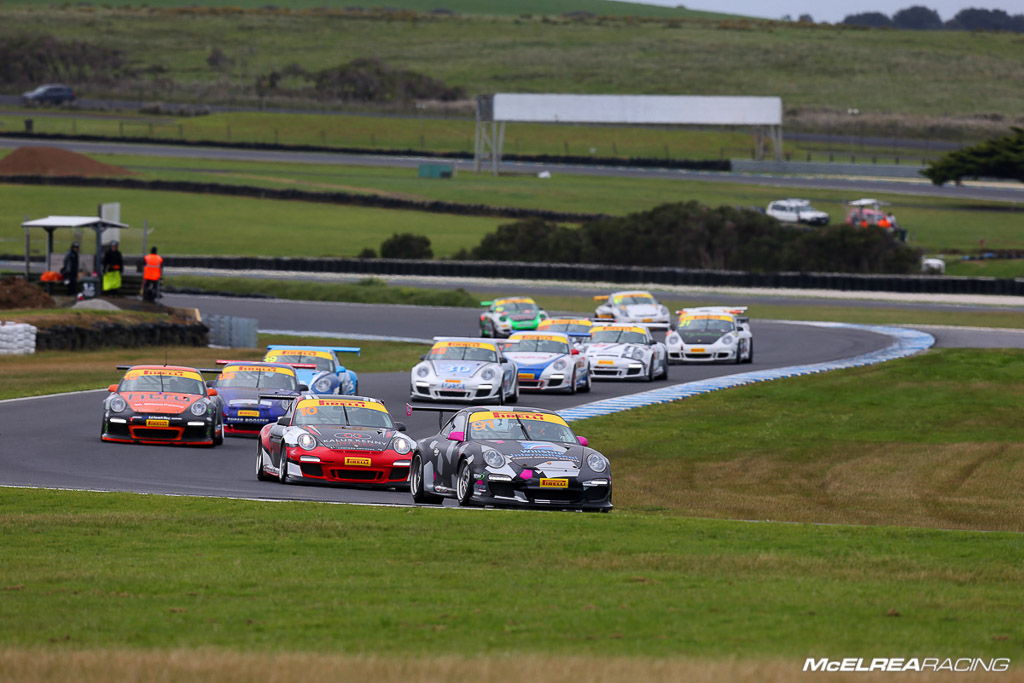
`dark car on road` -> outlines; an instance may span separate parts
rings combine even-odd
[[[45,84],[39,86],[33,90],[22,93],[22,101],[27,104],[60,104],[74,101],[76,97],[72,89],[68,86],[60,84]]]

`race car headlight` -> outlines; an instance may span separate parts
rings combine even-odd
[[[644,354],[642,349],[638,347],[631,347],[627,354],[627,356],[635,360],[641,360]]]
[[[558,370],[564,370],[567,366],[566,360],[557,360],[553,365],[553,369]]]
[[[296,441],[297,445],[305,450],[313,450],[316,446],[316,441],[313,436],[307,433],[300,434]]]
[[[209,401],[201,400],[197,401],[190,406],[190,411],[193,415],[198,416],[202,416],[206,414],[209,408]]]
[[[421,378],[427,377],[430,373],[429,365],[425,364],[421,364],[416,367],[415,372],[416,375]]]
[[[325,377],[318,380],[314,383],[314,390],[321,393],[329,391],[331,388],[331,382],[329,378]]]
[[[659,308],[661,314],[664,315],[668,315],[668,309],[664,305],[660,305]]]
[[[667,339],[667,342],[671,344],[676,344],[680,343],[680,339],[679,335],[673,333],[673,334],[669,335]]]
[[[113,395],[108,402],[108,409],[112,412],[123,412],[127,407],[127,403],[123,398],[117,395]]]
[[[608,467],[608,460],[602,455],[598,453],[591,453],[587,458],[587,464],[592,471],[598,473],[606,471]]]
[[[491,380],[495,375],[495,371],[491,368],[485,368],[481,374],[481,379],[486,380]]]
[[[543,311],[539,313],[539,318],[540,320],[544,320],[548,318],[548,316],[545,311],[544,313]]]
[[[719,340],[723,344],[732,344],[734,340],[734,337],[730,334],[726,334]]]
[[[392,441],[391,446],[392,450],[401,455],[404,455],[412,451],[413,445],[410,440],[402,436],[396,436]]]
[[[487,466],[493,468],[500,468],[504,466],[506,462],[505,456],[494,450],[486,450],[483,454],[484,461]]]
[[[508,318],[506,317],[508,316],[502,315],[498,317],[499,322],[507,322]]]

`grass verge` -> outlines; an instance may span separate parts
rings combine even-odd
[[[1019,618],[1019,586],[1024,577],[1024,552],[1019,535],[891,528],[744,523],[629,513],[597,515],[406,509],[9,489],[0,500],[3,599],[0,603],[0,641],[13,648],[107,648],[154,649],[208,648],[285,657],[296,651],[352,655],[387,652],[390,656],[504,656],[527,660],[533,655],[621,657],[785,658],[798,670],[805,656],[869,656],[887,653],[1020,657],[1024,631]],[[202,456],[181,451],[175,457],[194,459]]]
[[[354,283],[346,283],[287,280],[283,279],[174,275],[166,281],[175,288],[166,291],[191,290],[249,295],[271,296],[283,299],[315,301],[339,301],[361,303],[399,304],[431,306],[478,307],[479,301],[463,289],[447,290],[388,285],[383,279],[367,278]]]

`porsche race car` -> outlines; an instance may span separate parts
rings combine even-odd
[[[657,379],[666,379],[668,375],[668,355],[665,345],[654,338],[646,327],[635,325],[606,325],[596,324],[591,331],[591,339],[586,349],[586,354],[594,379],[643,379],[650,381]]]
[[[538,326],[538,331],[559,332],[566,333],[571,339],[577,348],[583,348],[588,343],[591,330],[594,324],[593,321],[587,318],[549,318],[541,322]]]
[[[224,366],[214,385],[220,396],[226,435],[257,436],[264,425],[275,421],[284,414],[295,396],[308,388],[297,381],[296,370],[301,364],[287,365],[277,363],[217,360],[217,363]],[[272,399],[260,395],[274,395],[280,397]]]
[[[495,338],[509,336],[512,332],[524,330],[536,330],[541,321],[549,317],[547,313],[537,305],[533,298],[523,297],[508,297],[480,303],[488,308],[480,314],[481,336]]]
[[[516,364],[502,352],[502,343],[496,340],[454,337],[435,337],[433,346],[411,370],[410,400],[483,401],[501,403],[517,401],[519,389]]]
[[[589,362],[573,344],[571,339],[566,333],[545,331],[531,332],[517,332],[510,337],[503,353],[517,364],[519,388],[523,391],[555,391],[574,394],[578,391],[589,392],[591,388],[591,379]]]
[[[594,313],[599,322],[611,322],[617,324],[644,324],[653,329],[668,329],[670,325],[670,315],[668,309],[662,305],[648,291],[623,291],[592,297],[599,303]]]
[[[217,390],[206,385],[199,370],[191,367],[159,365],[116,366],[126,371],[120,382],[109,386],[103,405],[101,440],[111,442],[155,444],[175,444],[213,446],[223,444],[224,428],[221,405]],[[219,370],[204,370],[201,372],[219,372]]]
[[[338,353],[354,353],[358,355],[362,350],[358,347],[332,347],[281,345],[268,345],[263,361],[286,364],[296,364],[298,381],[306,386],[314,393],[322,395],[350,395],[358,392],[358,375],[339,361]]]
[[[446,497],[455,498],[460,505],[526,506],[577,509],[606,512],[611,510],[612,480],[609,459],[589,446],[586,439],[575,435],[563,418],[548,410],[520,407],[483,406],[458,410],[437,433],[417,442],[411,466],[409,485],[415,503],[439,504]],[[406,410],[424,410],[410,407]]]
[[[701,362],[705,363],[718,362],[749,363],[753,362],[754,346],[748,318],[744,315],[747,307],[701,307],[678,310],[678,327],[666,335],[666,345],[670,362],[675,363]]]
[[[256,456],[256,475],[259,480],[276,480],[281,483],[302,482],[343,483],[368,485],[405,486],[408,477],[411,454],[416,443],[404,433],[405,427],[401,422],[394,422],[382,402],[373,398],[358,396],[328,397],[306,393],[290,401],[288,412],[273,423],[266,425],[260,430]]]

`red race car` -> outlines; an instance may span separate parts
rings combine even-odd
[[[199,370],[190,367],[158,365],[116,366],[127,371],[119,384],[111,384],[103,405],[104,411],[101,434],[102,441],[130,443],[201,445],[214,446],[223,444],[224,430],[221,403],[216,389],[210,388],[204,383],[201,372],[219,372],[219,370]]]
[[[395,486],[406,486],[414,441],[404,433],[405,425],[393,421],[385,406],[379,400],[362,396],[326,397],[305,393],[294,400],[285,415],[261,430],[257,447],[256,468],[257,478],[264,481],[274,479],[282,483],[298,481]]]

